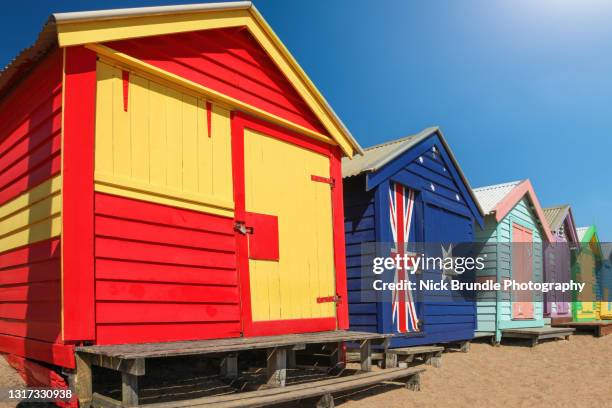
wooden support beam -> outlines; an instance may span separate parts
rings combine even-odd
[[[232,379],[236,379],[238,376],[238,358],[237,354],[232,353],[223,358],[221,362],[221,375],[225,378]]]
[[[296,351],[292,349],[291,349],[287,351],[287,368],[294,369],[295,369],[297,365],[296,360]]]
[[[465,353],[469,352],[471,343],[470,341],[465,341],[461,343],[460,351],[463,353]]]
[[[398,358],[397,354],[393,353],[385,352],[384,368],[386,369],[390,368],[394,368],[398,367]]]
[[[139,395],[138,376],[124,372],[122,372],[122,405],[125,407],[134,407],[139,405]]]
[[[316,408],[333,408],[335,407],[334,400],[332,394],[328,393],[329,394],[325,394],[318,400],[316,404]]]
[[[286,382],[287,350],[284,348],[273,348],[267,350],[267,385],[274,387],[284,387]]]
[[[371,371],[372,360],[371,349],[371,344],[370,340],[363,340],[360,344],[360,357],[361,371],[367,372]]]
[[[93,398],[92,377],[91,359],[89,355],[80,353],[75,353],[76,370],[76,374],[74,378],[74,386],[77,396],[79,404],[79,407],[90,407]]]
[[[411,376],[408,379],[405,385],[406,388],[415,391],[420,391],[421,382],[421,378],[420,373],[416,373]]]
[[[91,355],[90,357],[91,364],[117,371],[123,372],[138,376],[141,376],[145,374],[145,358],[128,359],[124,359],[102,355]]]

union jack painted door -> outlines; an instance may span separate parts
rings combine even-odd
[[[415,191],[397,183],[391,183],[389,190],[389,221],[392,238],[392,247],[390,256],[416,255],[413,245],[416,241]],[[417,306],[416,291],[405,287],[393,292],[391,301],[393,330],[399,333],[419,332],[421,326]],[[416,272],[413,266],[406,269],[400,267],[395,270],[393,276],[393,281],[397,283],[404,281],[418,282]]]

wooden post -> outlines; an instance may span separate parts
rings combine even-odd
[[[367,372],[371,371],[372,358],[371,355],[371,340],[363,340],[360,345],[360,355],[361,371]]]
[[[420,391],[420,386],[421,382],[420,373],[417,373],[408,378],[408,379],[406,383],[406,388],[415,391]]]
[[[334,400],[332,395],[328,393],[329,394],[325,394],[317,401],[316,406],[316,408],[333,408],[335,407]]]
[[[267,349],[267,385],[275,387],[284,387],[286,382],[287,351],[286,349],[280,348]]]
[[[393,353],[392,353],[387,350],[385,353],[385,368],[396,368],[398,365],[398,359],[397,354]]]
[[[470,341],[465,341],[461,343],[460,350],[462,353],[466,353],[469,352],[470,348]]]
[[[122,406],[127,407],[138,406],[139,402],[138,376],[124,372],[122,372]]]
[[[330,368],[332,372],[339,370],[344,368],[345,362],[345,357],[343,354],[343,343],[339,342],[334,344],[334,349],[330,357]]]
[[[295,369],[297,365],[296,360],[296,351],[292,349],[287,351],[287,368],[294,369]]]
[[[91,360],[89,356],[81,353],[75,353],[76,366],[75,389],[79,403],[79,407],[89,407],[92,401],[92,375]]]
[[[237,354],[229,354],[221,361],[221,375],[226,378],[234,379],[238,377],[238,365]]]

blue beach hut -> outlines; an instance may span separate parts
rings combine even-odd
[[[483,214],[467,180],[440,130],[434,127],[426,129],[418,134],[367,148],[363,155],[343,162],[344,203],[350,328],[354,330],[393,334],[390,347],[400,347],[472,340],[476,326],[476,310],[474,301],[463,293],[438,290],[374,290],[373,281],[394,282],[404,279],[440,281],[445,279],[450,280],[455,272],[438,267],[408,271],[393,268],[378,275],[371,273],[374,259],[412,252],[434,257],[453,257],[454,245],[473,242],[475,225],[483,225]],[[418,250],[414,245],[421,245]]]

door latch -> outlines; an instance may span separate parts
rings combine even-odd
[[[317,298],[317,303],[339,303],[341,299],[342,298],[338,295],[334,295],[336,296],[318,297]]]
[[[240,221],[236,221],[235,223],[234,221],[234,231],[239,232],[239,233],[244,235],[248,234],[252,234],[254,233],[254,229],[255,228],[246,226],[245,222]]]

